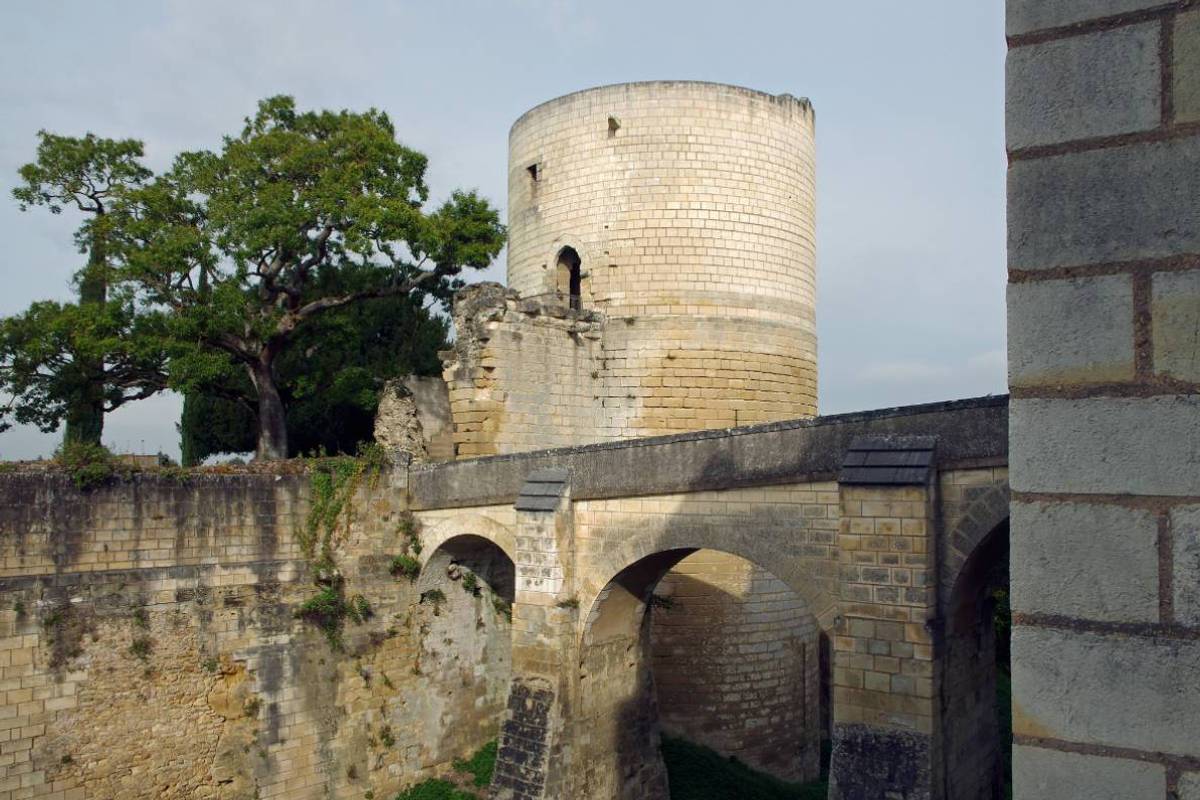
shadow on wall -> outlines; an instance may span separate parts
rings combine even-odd
[[[452,753],[465,757],[496,736],[506,705],[511,681],[511,611],[515,589],[515,569],[512,560],[496,545],[480,536],[464,535],[449,538],[432,553],[416,583],[421,595],[414,621],[419,625],[421,645],[414,668],[427,678],[429,690],[416,699],[432,730],[440,731],[438,743],[429,750],[430,755]]]
[[[693,739],[788,781],[816,780],[820,772],[820,709],[819,628],[800,597],[774,575],[737,556],[712,550],[675,549],[647,556],[618,573],[601,592],[587,619],[581,655],[577,722],[585,751],[578,786],[588,796],[646,800],[666,797],[666,776],[660,753],[660,725],[672,733]]]
[[[696,742],[786,781],[799,782],[813,780],[820,772],[821,704],[820,633],[815,619],[800,597],[770,573],[737,556],[710,550],[701,550],[683,559],[659,582],[650,599],[652,663],[663,731]]]
[[[964,800],[1002,800],[1011,782],[1011,708],[1005,708],[1009,676],[1008,629],[1005,624],[1009,583],[1009,524],[1007,518],[987,535],[966,561],[949,597],[943,685],[943,731],[946,797]]]

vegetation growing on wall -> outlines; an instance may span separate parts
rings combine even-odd
[[[413,582],[420,573],[420,565],[419,556],[422,550],[419,534],[419,520],[410,512],[406,511],[401,513],[396,529],[396,533],[402,544],[403,552],[393,557],[390,563],[389,570],[392,575],[398,577],[406,577]]]
[[[455,773],[450,776],[453,780],[437,779],[426,780],[396,795],[394,800],[478,800],[484,796],[491,781],[494,770],[497,752],[497,740],[491,740],[468,759],[453,761]]]
[[[58,450],[55,455],[55,460],[68,474],[77,488],[85,491],[103,485],[118,473],[116,459],[110,451],[102,445],[79,440],[67,440]]]
[[[324,633],[330,645],[335,651],[343,650],[342,632],[346,619],[350,620],[357,624],[361,624],[372,616],[371,606],[362,595],[345,596],[343,581],[339,578],[300,605],[295,612],[296,616],[313,624]]]
[[[372,444],[362,448],[358,457],[312,458],[308,462],[312,493],[309,512],[303,529],[298,532],[299,544],[321,591],[296,608],[295,616],[313,624],[321,630],[334,650],[342,650],[342,630],[347,619],[360,624],[371,616],[370,604],[362,595],[345,596],[345,580],[336,566],[335,553],[338,533],[349,529],[352,519],[351,499],[361,486],[373,487],[386,465],[386,457],[381,447]]]

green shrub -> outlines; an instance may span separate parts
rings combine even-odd
[[[372,616],[373,612],[367,600],[359,594],[348,600],[343,595],[341,583],[327,586],[299,606],[294,613],[296,617],[315,625],[324,633],[332,648],[340,651],[342,647],[341,633],[346,618],[360,624]]]
[[[419,560],[412,555],[404,554],[393,556],[389,566],[389,570],[390,574],[396,577],[406,577],[412,582],[418,577],[421,568]]]
[[[76,487],[85,491],[102,485],[110,480],[116,473],[116,459],[108,449],[101,445],[77,441],[64,442],[55,454],[54,460],[67,471]]]
[[[144,661],[148,660],[153,648],[153,642],[148,636],[138,636],[133,639],[129,649],[131,654],[139,659]]]
[[[456,771],[471,774],[473,778],[473,785],[482,788],[490,785],[495,766],[498,749],[498,740],[491,740],[467,760],[455,760],[452,765]]]

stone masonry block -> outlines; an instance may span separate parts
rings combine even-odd
[[[1012,637],[1014,734],[1058,739],[1080,743],[1195,756],[1200,754],[1200,741],[1196,734],[1196,722],[1200,717],[1200,641],[1102,634],[1017,626]]]
[[[1162,0],[1008,0],[1006,34],[1012,36],[1019,35],[1049,28],[1059,27],[1164,5]]]
[[[1015,162],[1008,172],[1009,265],[1017,269],[1037,269],[1108,262],[1161,258],[1200,250],[1200,192],[1196,192],[1196,176],[1200,169],[1200,136],[1169,141],[1125,146]]]
[[[1054,614],[1104,621],[1152,622],[1158,619],[1158,573],[1157,522],[1153,513],[1114,506],[1073,503],[1014,503],[1012,507],[1012,554],[1011,585],[1014,611]]]
[[[1156,372],[1185,381],[1200,381],[1200,270],[1177,273],[1164,273],[1153,275],[1152,314],[1154,365]]]
[[[1028,800],[1061,800],[1065,798],[1087,798],[1091,800],[1131,800],[1135,798],[1160,798],[1165,795],[1166,781],[1165,768],[1161,765],[1131,760],[1070,753],[1018,745],[1013,748],[1013,796]]]
[[[1200,625],[1200,506],[1186,506],[1172,510],[1171,519],[1173,538],[1173,604],[1177,621],[1189,625]]]
[[[1200,10],[1178,15],[1173,34],[1173,99],[1176,122],[1191,122],[1200,121]]]
[[[1159,64],[1160,24],[1146,23],[1014,49],[1007,59],[1007,147],[1012,150],[1079,139],[1114,135],[1157,128],[1161,118],[1161,72]]]
[[[1008,289],[1009,351],[1009,385],[1066,384],[1128,380],[1134,377],[1134,325],[1132,282],[1127,274],[1085,279],[1011,284]]]
[[[1189,772],[1182,775],[1179,782],[1178,800],[1200,800],[1200,772]]]
[[[1170,395],[1145,398],[1014,399],[1010,406],[1011,485],[1014,491],[1104,493],[1187,496],[1200,494],[1200,396]]]

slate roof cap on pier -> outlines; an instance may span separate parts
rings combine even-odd
[[[561,468],[543,468],[529,473],[514,504],[514,508],[519,511],[553,511],[557,506],[560,498],[564,495],[569,479],[568,470]]]
[[[852,485],[923,485],[928,482],[933,468],[937,436],[879,434],[855,436],[843,458],[838,483]]]

